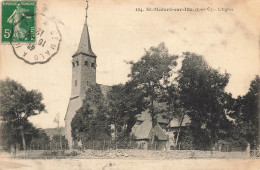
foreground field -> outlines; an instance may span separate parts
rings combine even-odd
[[[190,159],[168,160],[147,160],[125,159],[54,159],[50,160],[36,159],[35,160],[9,159],[5,158],[0,160],[0,169],[30,170],[97,170],[146,170],[201,170],[256,170],[260,169],[260,164],[259,160],[255,160],[251,159],[244,160],[234,159],[236,160],[228,159],[230,160],[216,159],[210,159],[206,160],[200,159]]]
[[[100,159],[96,159],[88,158],[90,159],[76,157],[64,159],[17,159],[11,158],[10,154],[4,153],[0,153],[0,170],[8,169],[23,170],[87,170],[140,170],[172,170],[170,169],[179,170],[230,170],[260,170],[260,159],[196,159],[164,159],[160,158],[156,159],[130,158],[132,159],[126,158],[122,159],[122,158],[107,159],[107,158]]]
[[[166,151],[144,150],[127,149],[107,150],[92,150],[88,149],[83,151],[77,150],[27,150],[26,152],[22,151],[18,151],[16,154],[16,158],[25,159],[63,159],[67,158],[80,159],[164,159],[204,159],[216,159],[214,158],[223,159],[242,159],[249,158],[248,153],[244,152],[227,152],[211,151],[189,150],[176,150]]]

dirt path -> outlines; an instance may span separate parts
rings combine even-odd
[[[0,158],[0,169],[31,170],[94,170],[98,169],[101,170],[147,170],[184,170],[221,170],[260,170],[260,159],[256,160],[251,159],[243,160],[239,160],[227,159],[229,160],[217,159],[206,160],[200,159],[192,159],[170,160],[153,160],[113,159],[58,159],[46,160],[42,159],[30,160],[15,159],[7,158]]]

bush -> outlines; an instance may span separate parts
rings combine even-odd
[[[64,151],[46,151],[42,153],[42,156],[50,157],[59,156],[64,156],[64,154],[65,156]]]
[[[230,151],[245,151],[247,146],[247,141],[243,138],[239,138],[238,140],[230,139],[229,139],[226,141],[230,143]]]
[[[80,154],[76,151],[66,152],[63,150],[57,150],[55,151],[46,151],[41,154],[41,156],[47,158],[45,157],[50,158],[57,158],[62,157],[62,158],[66,156],[76,156]]]
[[[180,149],[183,150],[192,150],[194,149],[193,144],[193,137],[190,131],[186,130],[185,132],[180,135]]]
[[[79,153],[75,151],[73,151],[69,153],[70,154],[65,156],[75,156],[79,155]]]

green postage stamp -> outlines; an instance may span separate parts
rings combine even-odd
[[[34,43],[35,41],[36,25],[36,2],[34,1],[5,1],[0,5],[2,6],[1,23],[1,42],[4,43]]]

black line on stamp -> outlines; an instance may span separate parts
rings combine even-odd
[[[48,17],[43,14],[39,14],[42,15],[48,19],[53,21],[55,24],[57,30],[60,36],[60,40],[59,40],[56,52],[51,55],[46,61],[36,62],[30,62],[19,56],[16,52],[14,47],[12,43],[12,39],[14,27],[25,18],[27,17],[25,16],[23,16],[20,21],[13,25],[11,34],[10,39],[10,44],[12,45],[13,51],[16,57],[22,60],[26,63],[31,65],[40,64],[44,64],[50,61],[52,57],[56,55],[59,51],[60,47],[60,44],[62,40],[62,35],[55,21],[52,19]],[[28,14],[30,15],[26,15],[29,16],[36,16],[36,14]],[[36,32],[35,34],[35,40],[36,38]],[[35,32],[37,30],[36,28]],[[30,44],[29,42],[28,44]]]

